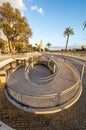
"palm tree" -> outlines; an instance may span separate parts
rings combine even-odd
[[[72,30],[69,26],[68,29],[67,27],[63,35],[66,36],[67,36],[67,38],[65,50],[67,50],[69,38],[69,36],[74,34],[73,29]]]
[[[38,52],[39,50],[39,44],[35,43],[35,47],[37,48],[35,48]]]
[[[86,21],[84,21],[83,26],[84,24],[83,31],[86,27]]]
[[[36,42],[35,45],[38,49],[39,47],[39,46]]]
[[[48,42],[46,45],[48,48],[49,49],[51,45],[52,44]]]

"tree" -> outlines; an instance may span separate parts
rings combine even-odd
[[[35,43],[35,50],[38,51],[39,51],[39,44]]]
[[[39,47],[39,46],[36,42],[35,45],[38,49]]]
[[[0,39],[0,48],[2,49],[4,46],[4,41],[1,37]]]
[[[48,48],[49,49],[52,44],[48,42],[46,45]]]
[[[22,43],[20,44],[16,44],[15,48],[18,53],[21,53],[25,51],[24,49],[24,45]]]
[[[72,30],[69,26],[68,28],[66,28],[65,32],[62,34],[65,36],[67,36],[67,38],[65,50],[67,50],[69,38],[69,36],[74,34],[73,29]]]
[[[33,44],[29,44],[27,47],[27,51],[30,52],[32,52],[34,49],[32,45]]]
[[[4,5],[2,6],[0,6],[0,13],[2,17],[0,19],[0,28],[2,28],[4,33],[6,36],[8,40],[9,46],[9,50],[11,53],[12,46],[16,44],[16,43],[18,44],[22,42],[20,42],[23,38],[23,42],[28,42],[29,37],[33,36],[32,35],[32,31],[25,17],[21,15],[20,11],[17,9],[12,8],[10,4],[7,2],[2,4]]]
[[[2,50],[4,52],[8,50],[7,41],[6,41],[1,38],[0,39],[0,50]]]
[[[84,25],[83,30],[86,28],[86,21],[84,21],[83,25],[83,27]]]

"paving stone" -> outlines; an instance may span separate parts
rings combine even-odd
[[[86,69],[85,67],[85,71],[83,79],[83,91],[81,96],[77,102],[71,107],[58,113],[51,114],[47,115],[37,115],[33,113],[24,112],[24,111],[19,109],[15,107],[11,104],[8,101],[5,97],[4,92],[4,86],[0,84],[0,121],[4,122],[6,124],[12,128],[18,130],[86,130]],[[78,64],[75,66],[78,67]]]

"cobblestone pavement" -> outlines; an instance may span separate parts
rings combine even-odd
[[[0,87],[0,121],[4,122],[5,123],[11,127],[17,130],[86,130],[86,67],[85,70],[83,81],[83,91],[81,96],[77,102],[71,107],[67,109],[62,111],[62,112],[46,115],[38,115],[31,113],[24,112],[24,111],[14,107],[15,106],[11,105],[5,97],[4,92],[4,88],[3,83]],[[75,66],[79,67],[78,65]]]

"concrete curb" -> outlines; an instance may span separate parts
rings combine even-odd
[[[66,109],[70,107],[76,102],[77,102],[77,101],[79,98],[82,92],[82,86],[79,86],[79,89],[76,95],[70,100],[66,103],[62,104],[63,105],[53,107],[51,108],[47,108],[43,109],[42,107],[42,109],[32,108],[33,107],[24,106],[21,104],[17,102],[12,98],[11,98],[7,92],[6,88],[5,90],[5,94],[7,99],[15,106],[20,109],[23,109],[24,111],[31,112],[37,114],[50,114],[59,112]]]
[[[10,127],[4,123],[0,121],[0,130],[16,130]]]

